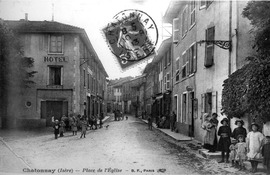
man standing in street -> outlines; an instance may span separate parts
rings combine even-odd
[[[176,115],[174,111],[173,111],[170,118],[171,127],[171,131],[174,131],[175,129]]]

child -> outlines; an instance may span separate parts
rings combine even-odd
[[[152,120],[151,116],[148,116],[148,126],[151,131],[152,129]]]
[[[59,121],[58,120],[54,120],[54,127],[53,125],[55,138],[56,140],[58,137],[60,125],[59,126]]]
[[[265,142],[262,148],[262,156],[264,157],[263,162],[264,164],[267,168],[267,173],[270,174],[270,136],[266,136]]]
[[[220,127],[218,131],[218,134],[220,137],[218,145],[219,150],[222,152],[222,160],[218,163],[223,163],[224,161],[225,153],[226,151],[226,158],[225,162],[228,163],[229,161],[228,162],[229,156],[229,152],[230,152],[229,148],[231,144],[230,135],[231,137],[231,129],[228,125],[229,121],[227,118],[225,118],[221,120],[221,124],[224,125]]]
[[[82,116],[81,123],[81,134],[80,138],[82,138],[83,135],[85,139],[87,124],[87,123],[84,116],[83,118]]]
[[[231,142],[231,144],[229,148],[230,150],[229,160],[231,161],[232,165],[232,167],[235,167],[237,165],[235,161],[236,151],[236,146],[237,140],[236,139],[232,139]]]
[[[60,124],[59,124],[60,126],[59,130],[60,134],[60,138],[61,137],[65,136],[63,135],[65,126],[66,126],[64,120],[61,120]]]
[[[244,141],[244,137],[243,135],[239,135],[238,138],[238,143],[236,145],[237,150],[236,151],[236,156],[235,161],[236,159],[239,163],[239,170],[245,170],[244,162],[246,159],[247,150],[247,146],[245,142]]]
[[[245,139],[247,135],[247,131],[246,130],[243,126],[244,125],[244,121],[242,120],[236,120],[235,123],[235,125],[239,126],[233,130],[231,138],[232,136],[234,139],[238,139],[239,134],[240,135],[243,135],[244,139],[244,143],[245,141]]]
[[[264,137],[262,133],[258,131],[259,127],[259,125],[255,123],[252,123],[251,125],[251,129],[252,131],[247,134],[247,149],[248,151],[247,156],[248,160],[250,160],[252,168],[251,172],[255,173],[257,170],[258,163],[262,157],[261,153],[260,152],[262,145],[262,143],[264,139]]]
[[[77,129],[78,131],[77,124],[78,123],[76,118],[74,115],[72,119],[71,127],[73,134],[73,135],[77,135]]]

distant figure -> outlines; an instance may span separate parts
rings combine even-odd
[[[149,114],[148,119],[148,124],[149,130],[152,130],[152,121],[153,123],[152,118]]]
[[[81,134],[80,138],[82,138],[84,135],[84,139],[86,135],[87,123],[85,116],[84,115],[81,119]]]
[[[78,122],[75,116],[73,116],[71,125],[71,129],[73,133],[73,135],[77,135],[77,133],[78,127],[77,129]]]
[[[173,111],[171,115],[170,121],[171,125],[171,131],[174,131],[175,130],[176,116],[175,112]]]
[[[60,134],[60,138],[61,137],[65,136],[63,134],[65,129],[65,125],[66,126],[64,121],[63,118],[60,122],[60,126],[59,130]]]
[[[100,122],[99,123],[99,128],[102,128],[103,126],[103,122],[102,121],[104,118],[104,113],[102,111],[99,118]]]
[[[55,138],[56,140],[58,137],[60,125],[59,126],[59,121],[58,120],[54,120],[54,127],[53,125]]]

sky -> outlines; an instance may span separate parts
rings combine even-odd
[[[43,20],[51,21],[53,15],[55,21],[84,28],[97,54],[110,78],[108,79],[113,79],[121,77],[132,76],[138,76],[144,68],[147,62],[138,65],[125,71],[122,71],[114,56],[109,49],[103,34],[101,30],[110,22],[112,21],[114,16],[121,11],[128,9],[137,9],[146,12],[154,21],[158,27],[159,31],[159,41],[157,45],[158,47],[161,43],[162,39],[162,17],[168,6],[170,0],[0,0],[0,18],[7,20],[19,20],[25,18],[25,13],[28,13],[28,20],[33,21],[45,21]]]

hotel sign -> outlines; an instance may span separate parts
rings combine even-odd
[[[66,56],[44,56],[44,62],[68,62],[68,57]]]

